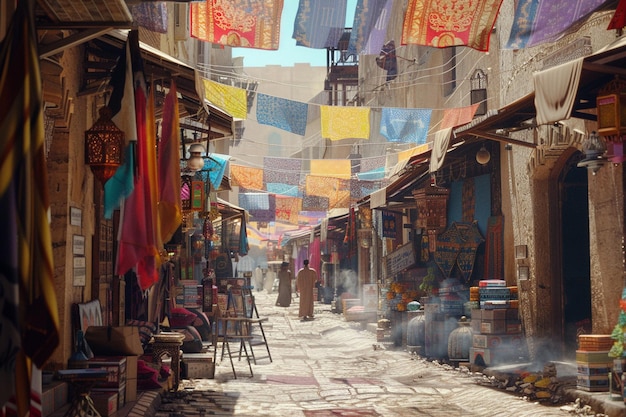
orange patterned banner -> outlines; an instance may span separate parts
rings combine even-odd
[[[404,19],[401,44],[405,45],[412,44],[443,48],[453,46],[467,46],[482,51],[488,51],[490,37],[502,0],[480,0],[461,2],[457,0],[409,0]]]
[[[259,168],[255,168],[247,167],[239,165],[231,165],[230,169],[231,177],[233,184],[247,189],[256,190],[264,190],[263,175],[263,170]]]
[[[302,209],[302,199],[295,197],[288,197],[276,196],[276,201],[275,199],[276,207],[275,205],[276,219],[278,221],[282,221],[293,224],[298,224],[299,214]]]
[[[327,197],[329,200],[329,209],[335,208],[350,207],[350,180],[314,175],[306,175],[305,190],[307,195],[312,196]]]
[[[204,41],[235,47],[242,47],[275,50],[279,49],[280,21],[283,5],[283,0],[208,0],[204,2],[194,2],[190,3],[191,36]]]

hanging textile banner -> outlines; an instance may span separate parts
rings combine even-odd
[[[441,122],[440,129],[444,129],[450,127],[454,127],[466,124],[472,121],[476,112],[478,108],[479,104],[473,104],[473,105],[462,107],[445,109],[443,117]]]
[[[207,100],[215,106],[224,111],[233,117],[243,120],[247,118],[247,99],[246,90],[239,88],[230,86],[212,81],[207,79],[202,79],[205,90],[205,99]]]
[[[347,50],[349,54],[353,54],[357,55],[361,53],[370,39],[371,35],[378,23],[386,27],[389,17],[388,13],[382,14],[387,3],[393,3],[389,0],[358,0],[356,6],[350,39]]]
[[[425,144],[432,112],[432,109],[415,109],[393,108],[383,108],[380,125],[380,134],[384,136],[389,142],[397,142],[421,144]]]
[[[370,128],[369,115],[371,110],[367,107],[352,107],[330,106],[321,106],[321,133],[322,137],[332,140],[339,140],[349,138],[369,139]]]
[[[263,190],[264,183],[263,178],[264,174],[262,169],[258,168],[247,167],[239,165],[232,164],[230,168],[231,178],[234,184],[248,189],[259,190]]]
[[[566,34],[575,31],[589,16],[593,12],[608,1],[606,0],[517,0],[513,23],[506,48],[513,49],[526,48],[548,42],[554,42]]]
[[[270,206],[269,198],[269,194],[265,193],[241,193],[240,191],[238,202],[239,206],[249,211],[256,210],[269,210]]]
[[[257,93],[257,98],[256,115],[258,123],[275,127],[290,132],[304,136],[306,131],[308,108],[307,103],[266,95],[261,93]]]
[[[330,48],[336,48],[344,30],[346,18],[347,0],[300,0],[294,24],[294,29],[292,37],[298,46],[302,46],[319,49]]]
[[[299,186],[301,177],[302,165],[302,159],[285,158],[264,157],[263,169],[264,173],[264,183],[281,183]]]
[[[285,222],[293,224],[298,224],[299,214],[302,208],[302,198],[282,197],[276,196],[276,220]]]
[[[454,46],[467,46],[480,51],[488,51],[490,37],[502,0],[478,0],[471,2],[466,2],[463,6],[437,0],[409,0],[404,19],[402,34],[402,45],[414,44],[442,48]]]
[[[129,5],[131,13],[133,18],[133,22],[153,32],[162,33],[167,33],[168,23],[167,7],[166,2],[147,2],[143,3]]]
[[[190,2],[190,33],[192,37],[208,42],[236,47],[244,47],[271,50],[279,49],[280,23],[283,5],[283,0],[266,1],[262,0],[208,0],[204,2]]]
[[[301,195],[299,186],[289,184],[279,183],[266,183],[266,189],[268,193],[286,196],[296,197],[300,197]]]
[[[348,179],[351,177],[351,161],[347,159],[338,160],[336,159],[315,159],[310,161],[310,169],[311,175]]]

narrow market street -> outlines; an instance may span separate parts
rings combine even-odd
[[[259,314],[269,319],[264,326],[271,350],[272,362],[266,357],[263,345],[256,347],[257,364],[251,366],[255,375],[251,378],[246,361],[235,361],[237,380],[233,375],[228,359],[217,363],[214,379],[184,379],[179,390],[164,397],[156,414],[161,417],[221,415],[226,416],[321,416],[511,416],[540,416],[605,415],[582,411],[574,403],[565,400],[556,406],[529,401],[502,389],[493,388],[485,374],[459,370],[447,365],[427,361],[400,348],[387,347],[377,342],[375,333],[358,323],[345,321],[343,315],[332,312],[330,305],[315,303],[315,319],[306,321],[298,320],[298,298],[287,309],[275,306],[276,294],[268,294],[264,291],[255,293]],[[616,413],[623,412],[623,403],[614,401]]]

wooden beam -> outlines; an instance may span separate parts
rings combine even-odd
[[[101,27],[82,31],[71,35],[57,42],[50,44],[39,46],[40,58],[46,58],[61,52],[66,49],[74,47],[91,40],[92,39],[97,38],[107,33],[113,29],[112,27],[107,27],[103,28]]]

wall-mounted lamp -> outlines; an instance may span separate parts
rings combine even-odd
[[[604,155],[606,151],[606,145],[597,133],[596,131],[592,131],[588,138],[582,143],[582,150],[586,157],[578,163],[577,166],[587,168],[594,176],[598,171],[607,161]]]
[[[204,160],[202,155],[205,151],[204,146],[198,143],[194,143],[190,145],[189,150],[190,157],[186,162],[188,168],[195,171],[201,170],[204,166]]]
[[[490,152],[486,149],[484,143],[476,154],[476,160],[479,164],[484,165],[488,164],[489,162],[491,157]]]

